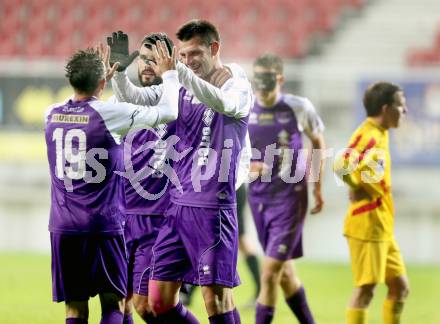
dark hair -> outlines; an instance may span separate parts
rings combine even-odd
[[[79,50],[70,58],[65,67],[66,74],[65,75],[72,87],[79,92],[85,94],[92,94],[97,88],[99,84],[99,81],[105,78],[105,70],[103,62],[97,52],[94,49],[88,48],[85,50]]]
[[[167,47],[168,51],[171,56],[172,52],[172,49],[174,45],[172,41],[168,36],[167,34],[162,32],[157,32],[159,33],[152,33],[145,36],[141,43],[141,46],[144,46],[151,50],[153,44],[155,46],[157,41],[164,41]]]
[[[215,41],[220,42],[220,35],[217,28],[211,23],[205,20],[194,19],[189,21],[179,28],[176,34],[177,38],[181,41],[187,41],[195,37],[200,37],[203,43],[208,47]]]
[[[254,67],[258,66],[270,69],[275,69],[275,71],[279,74],[283,74],[283,62],[281,58],[277,55],[272,53],[265,53],[256,58],[253,64]]]
[[[395,99],[394,96],[396,93],[402,91],[401,87],[395,84],[381,81],[382,82],[377,82],[370,85],[365,92],[363,100],[363,103],[367,113],[367,116],[372,117],[380,115],[381,109],[384,105],[392,105]]]

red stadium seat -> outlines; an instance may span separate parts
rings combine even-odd
[[[239,11],[237,8],[236,1],[230,0],[226,0],[219,5],[216,1],[209,2],[207,1],[205,6],[204,11],[209,19],[215,24],[220,26],[222,34],[227,27],[233,27],[239,15]]]
[[[300,57],[305,55],[310,37],[316,32],[333,32],[341,7],[349,5],[357,6],[364,3],[364,0],[276,0],[272,1],[258,0],[214,0],[210,1],[190,0],[168,0],[158,5],[150,1],[127,0],[123,2],[115,0],[63,0],[62,3],[49,0],[2,0],[0,4],[0,31],[5,34],[12,30],[24,30],[25,34],[20,37],[30,40],[29,48],[24,51],[16,46],[0,46],[0,54],[11,55],[17,51],[26,52],[28,56],[55,55],[63,57],[70,54],[74,49],[94,45],[98,41],[105,41],[105,37],[113,31],[122,30],[130,35],[131,47],[135,48],[144,35],[151,32],[166,31],[175,41],[175,32],[183,23],[193,18],[205,18],[219,26],[223,42],[222,53],[233,58],[254,58],[256,54],[270,49],[285,57]],[[13,44],[12,40],[6,44]]]
[[[315,15],[314,18],[314,22],[317,26],[319,31],[326,33],[332,32],[335,28],[338,14],[340,9],[338,0],[312,0]]]
[[[21,47],[20,41],[19,41],[21,37],[19,35],[15,35],[15,37],[11,37],[11,36],[3,38],[1,42],[0,43],[0,56],[14,56],[18,55],[19,52]]]

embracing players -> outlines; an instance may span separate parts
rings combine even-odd
[[[149,303],[159,320],[182,323],[195,323],[195,319],[178,301],[178,292],[183,281],[201,286],[207,312],[211,323],[240,323],[240,318],[233,302],[232,288],[240,283],[236,270],[237,256],[237,235],[235,182],[239,155],[244,143],[248,114],[253,101],[251,87],[243,70],[236,64],[225,66],[220,62],[220,37],[216,27],[207,21],[193,20],[183,25],[177,32],[179,43],[179,58],[183,63],[177,65],[179,80],[182,86],[179,98],[179,117],[176,123],[176,134],[179,138],[176,148],[181,155],[174,165],[179,181],[171,188],[171,204],[166,213],[166,220],[160,231],[153,249],[153,258],[149,291]],[[124,73],[117,73],[114,79],[119,91],[130,101],[147,102],[156,97],[157,92],[149,88],[138,88],[132,85]]]

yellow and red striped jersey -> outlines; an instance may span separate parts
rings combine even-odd
[[[394,209],[391,188],[391,163],[389,147],[388,131],[380,126],[371,118],[367,118],[356,130],[351,137],[349,147],[342,156],[335,161],[334,170],[352,190],[363,188],[370,197],[355,202],[351,202],[346,217],[344,227],[344,235],[363,240],[381,241],[389,240],[393,237]]]

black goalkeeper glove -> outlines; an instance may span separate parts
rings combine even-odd
[[[139,54],[137,50],[130,54],[129,53],[129,48],[128,35],[121,31],[113,32],[111,37],[107,37],[107,43],[110,47],[111,52],[110,55],[110,63],[111,67],[116,61],[120,63],[117,69],[118,73],[124,71],[133,61]]]

